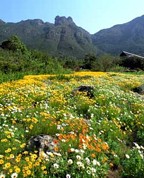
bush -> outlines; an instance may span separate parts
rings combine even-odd
[[[143,152],[144,150],[139,147],[140,146],[136,144],[136,147],[135,147],[131,150],[125,155],[125,158],[122,163],[123,169],[123,177],[126,178],[130,178],[128,177],[135,178],[140,178],[144,177],[144,163]]]
[[[136,57],[128,57],[130,58],[126,58],[122,59],[122,64],[120,65],[128,68],[134,70],[134,69],[139,70],[139,69],[144,70],[144,59]]]

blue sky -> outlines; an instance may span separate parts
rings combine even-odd
[[[71,16],[76,24],[80,26],[91,33],[94,33],[102,29],[111,27],[113,25],[125,23],[131,20],[144,14],[144,0],[0,0],[0,18],[6,22],[18,22],[22,20],[31,19],[41,19],[45,22],[49,22],[54,23],[54,20],[57,15],[62,16],[67,16],[65,17]]]

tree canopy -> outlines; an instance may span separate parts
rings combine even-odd
[[[15,36],[12,36],[7,40],[3,42],[2,43],[1,47],[4,49],[13,51],[14,52],[18,51],[19,52],[23,53],[23,54],[27,52],[28,52],[28,50],[24,43],[20,40],[18,36],[14,35]]]

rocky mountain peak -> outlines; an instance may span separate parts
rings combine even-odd
[[[66,18],[65,16],[61,16],[60,18],[60,16],[56,16],[55,20],[55,24],[56,26],[59,25],[65,25],[76,24],[72,21],[74,20],[70,17]]]

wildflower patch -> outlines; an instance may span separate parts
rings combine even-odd
[[[133,177],[137,178],[144,177],[144,147],[143,143],[144,137],[144,104],[142,98],[138,96],[131,90],[143,84],[144,75],[123,74],[115,73],[89,72],[76,72],[76,73],[63,76],[49,75],[29,75],[20,80],[0,84],[0,127],[1,131],[0,138],[0,177],[24,177],[55,178],[59,177],[76,178],[80,177],[89,178],[104,178],[114,174],[115,170],[118,176]],[[92,91],[92,97],[88,97],[84,91],[72,96],[72,91],[81,86],[93,86]],[[30,148],[26,148],[29,142]]]

